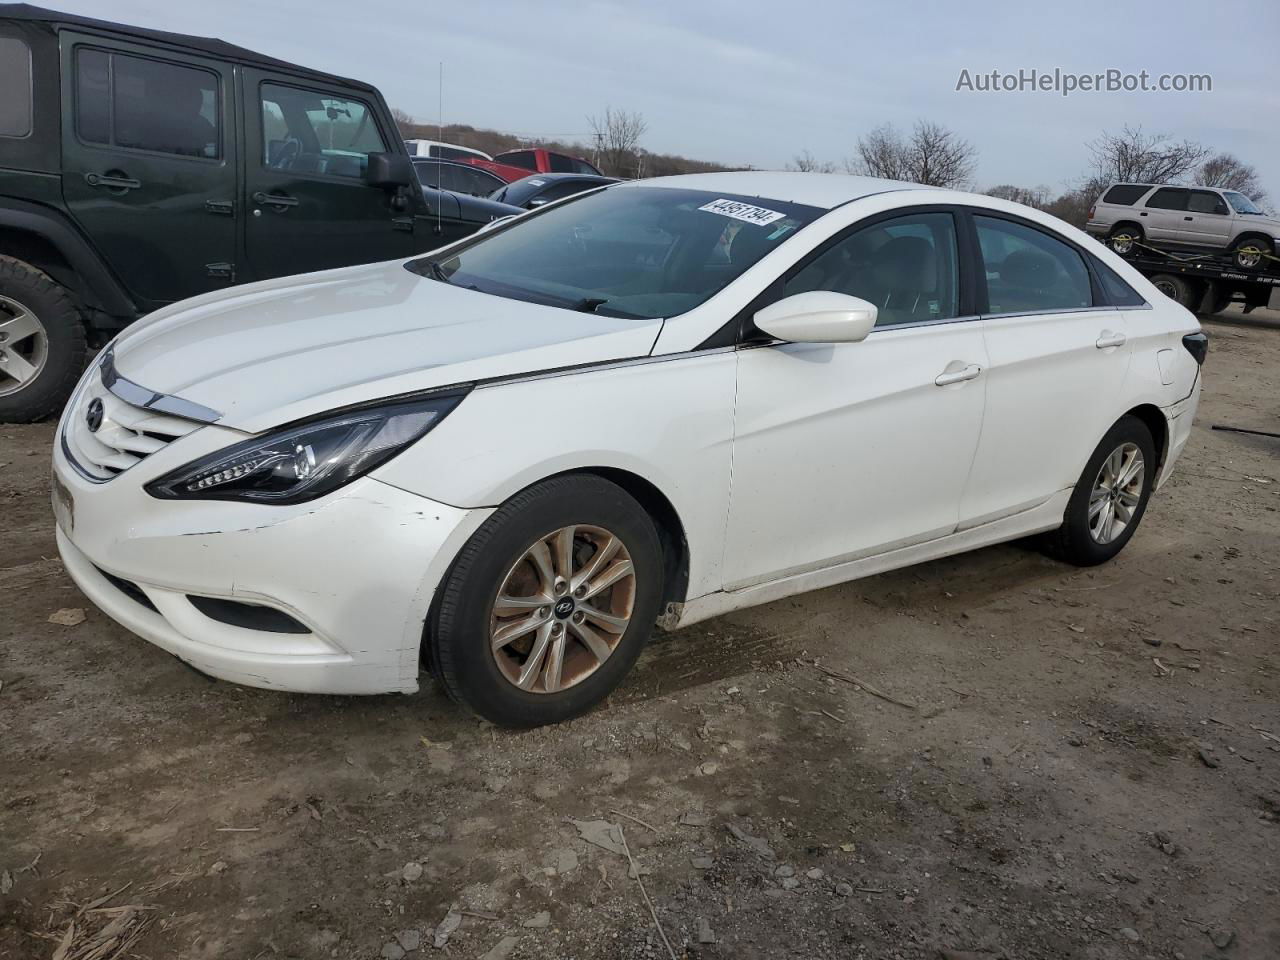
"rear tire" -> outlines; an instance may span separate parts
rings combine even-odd
[[[1122,223],[1116,225],[1107,236],[1107,245],[1120,256],[1128,256],[1135,252],[1135,246],[1144,240],[1143,230],[1139,226],[1129,223]]]
[[[1199,307],[1204,296],[1204,288],[1198,283],[1178,275],[1170,274],[1160,274],[1150,277],[1151,281],[1161,292],[1189,310],[1195,311]]]
[[[85,327],[80,313],[67,291],[43,272],[26,263],[7,256],[0,256],[0,412],[0,423],[21,423],[37,421],[58,413],[64,405],[84,367],[86,355]]]
[[[445,579],[429,628],[427,661],[452,698],[493,723],[519,729],[559,722],[581,714],[605,698],[630,670],[651,632],[663,594],[663,551],[652,519],[626,491],[593,475],[569,475],[543,481],[515,495],[488,519],[462,549]],[[630,562],[630,569],[598,593],[584,587],[599,584]],[[600,556],[599,570],[591,565]]]
[[[1245,270],[1264,270],[1269,262],[1267,255],[1272,253],[1274,244],[1258,237],[1247,237],[1238,240],[1232,249],[1233,261],[1238,268]]]
[[[1153,490],[1157,472],[1157,455],[1149,427],[1135,416],[1125,415],[1107,432],[1088,461],[1069,500],[1061,528],[1044,536],[1044,548],[1052,557],[1077,566],[1092,566],[1106,562],[1118,554],[1133,536],[1143,516]]]

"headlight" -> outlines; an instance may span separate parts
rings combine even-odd
[[[429,431],[464,398],[466,390],[348,411],[303,423],[226,448],[152,481],[146,488],[152,496],[171,499],[220,499],[289,504],[315,499],[378,467]]]

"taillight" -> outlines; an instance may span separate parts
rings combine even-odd
[[[1182,339],[1182,343],[1199,365],[1203,365],[1207,355],[1208,347],[1208,337],[1202,332],[1185,335]]]
[[[1095,219],[1096,206],[1091,206],[1088,212],[1088,217],[1090,220]]]

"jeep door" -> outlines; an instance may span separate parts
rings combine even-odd
[[[65,31],[62,35],[63,197],[68,210],[131,293],[155,306],[226,286],[234,281],[237,264],[235,133],[232,68],[214,60]]]
[[[1146,201],[1145,209],[1138,214],[1146,237],[1153,240],[1180,242],[1186,214],[1189,191],[1185,188],[1163,187],[1154,192]]]
[[[414,240],[415,211],[422,212],[421,195],[414,184],[398,193],[366,184],[364,177],[368,154],[402,150],[397,132],[386,125],[373,94],[247,68],[244,72],[246,163],[244,202],[246,211],[245,242],[248,264],[255,278],[262,279],[408,256],[428,245]]]
[[[1189,193],[1187,209],[1179,236],[1179,240],[1191,244],[1224,249],[1231,239],[1234,221],[1227,203],[1216,191],[1192,189]]]

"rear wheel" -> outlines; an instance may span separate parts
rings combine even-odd
[[[1169,274],[1160,274],[1150,277],[1151,281],[1158,290],[1188,309],[1193,311],[1199,307],[1204,296],[1204,289],[1202,285],[1179,275]]]
[[[1079,478],[1065,512],[1063,526],[1046,536],[1046,550],[1057,558],[1079,566],[1096,565],[1112,559],[1132,537],[1144,514],[1156,479],[1157,457],[1150,429],[1137,417],[1125,415],[1109,430],[1097,447]]]
[[[0,422],[29,422],[42,419],[60,411],[84,366],[86,350],[85,332],[80,313],[65,290],[45,274],[27,263],[0,255]]]
[[[1236,266],[1242,269],[1251,270],[1259,270],[1266,266],[1268,259],[1267,255],[1271,253],[1273,244],[1259,237],[1247,237],[1237,241],[1232,251],[1233,259]]]
[[[1107,238],[1107,244],[1113,251],[1122,256],[1127,256],[1135,252],[1135,248],[1143,239],[1143,232],[1136,224],[1122,223],[1113,228]]]
[[[561,721],[582,713],[608,695],[629,671],[648,637],[662,597],[663,556],[656,529],[644,509],[624,490],[598,477],[583,475],[554,478],[524,490],[501,507],[465,545],[444,583],[429,631],[429,663],[452,697],[485,718],[504,726],[529,727]]]

